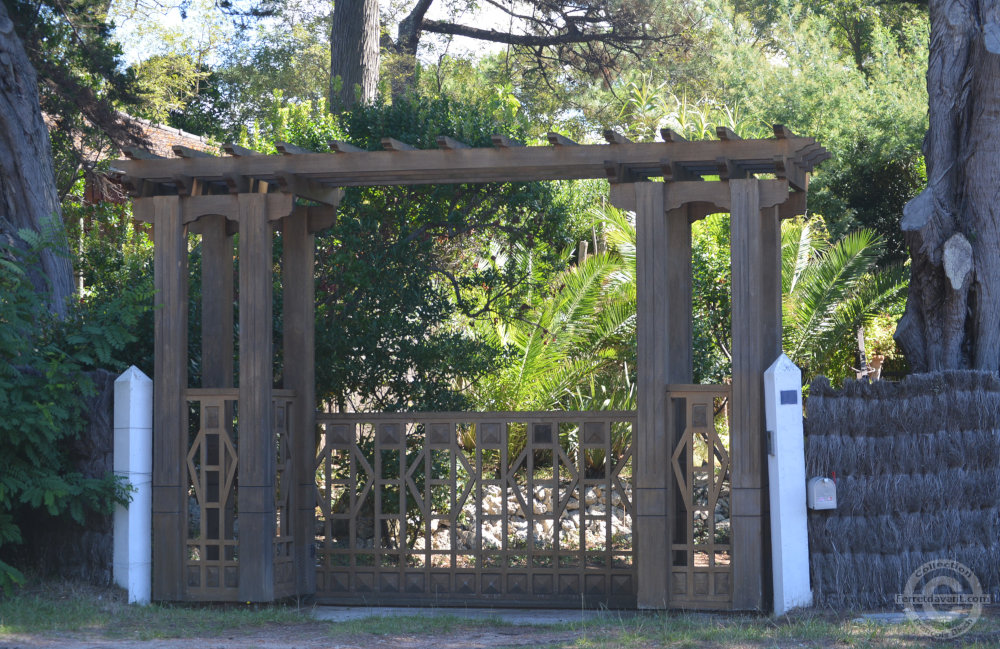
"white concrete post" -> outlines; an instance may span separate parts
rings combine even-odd
[[[765,411],[768,440],[768,463],[774,602],[774,615],[781,615],[794,608],[811,606],[813,601],[810,587],[807,520],[801,371],[783,352],[764,374]]]
[[[114,517],[113,573],[115,582],[128,591],[129,602],[144,605],[150,603],[151,573],[152,450],[152,417],[153,381],[133,365],[115,381],[114,408],[114,471],[132,486],[131,501],[128,506],[117,505]]]

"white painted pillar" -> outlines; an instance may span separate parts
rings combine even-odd
[[[765,414],[768,439],[768,462],[774,603],[774,615],[781,615],[794,608],[812,606],[812,593],[810,588],[807,519],[801,371],[783,352],[764,373]]]
[[[152,464],[152,423],[153,381],[133,365],[115,381],[114,408],[114,450],[113,467],[116,475],[123,477],[131,487],[131,501],[128,506],[117,505],[114,516],[113,573],[115,582],[128,591],[129,602],[144,605],[150,603],[151,573]]]

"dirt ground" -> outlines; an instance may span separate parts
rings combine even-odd
[[[446,634],[394,635],[379,636],[367,635],[355,637],[331,635],[330,626],[317,623],[270,629],[260,629],[244,634],[228,634],[224,637],[201,637],[145,640],[123,639],[112,640],[75,634],[15,635],[0,639],[0,649],[321,649],[493,649],[523,647],[554,647],[574,645],[587,631],[549,631],[532,627],[483,628],[479,626]]]

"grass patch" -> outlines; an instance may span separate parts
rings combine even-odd
[[[313,622],[306,610],[300,610],[293,606],[155,604],[144,607],[128,605],[125,593],[121,589],[93,587],[74,582],[43,581],[30,584],[0,599],[0,635],[72,632],[90,634],[111,638],[131,638],[139,640],[192,637],[258,628],[268,625],[293,625]]]
[[[255,633],[277,633],[290,639],[310,637],[329,642],[346,641],[365,646],[365,637],[397,637],[401,646],[427,646],[438,638],[455,638],[471,631],[497,631],[498,647],[505,645],[503,633],[514,628],[501,614],[487,619],[470,619],[438,609],[433,616],[420,611],[398,616],[376,616],[339,623],[313,620],[310,607],[298,608],[294,604],[274,605],[156,604],[145,607],[129,606],[124,592],[115,588],[99,588],[68,581],[35,582],[0,599],[0,640],[13,636],[83,636],[89,639],[142,640],[181,638],[246,638],[249,645]],[[713,649],[717,647],[736,649],[997,649],[1000,645],[1000,609],[989,608],[971,631],[955,640],[940,640],[929,636],[915,624],[883,624],[871,621],[855,621],[856,615],[806,611],[775,619],[764,616],[732,614],[613,612],[568,623],[518,628],[521,633],[536,634],[538,647],[560,647],[564,649],[650,649],[656,647],[683,649]]]

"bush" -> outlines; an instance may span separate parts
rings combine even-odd
[[[4,415],[0,420],[0,549],[21,541],[21,522],[28,514],[39,511],[55,517],[66,516],[81,524],[87,512],[111,513],[116,502],[127,502],[126,486],[111,474],[91,480],[70,469],[69,442],[81,433],[85,423],[83,410],[84,398],[94,395],[94,385],[84,372],[101,365],[115,370],[123,365],[116,360],[117,351],[135,338],[131,331],[142,311],[140,294],[124,286],[114,298],[99,302],[82,302],[74,306],[68,319],[58,322],[46,309],[45,296],[36,293],[30,280],[44,242],[31,232],[21,231],[20,236],[32,246],[27,252],[0,243],[0,410]],[[0,559],[0,586],[6,590],[23,579],[20,571]]]

